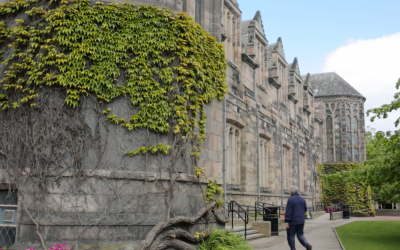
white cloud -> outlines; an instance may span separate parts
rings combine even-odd
[[[393,100],[393,96],[396,91],[395,84],[400,77],[400,33],[381,37],[376,39],[362,40],[357,40],[349,39],[348,44],[339,48],[327,56],[322,72],[336,72],[363,95],[367,98],[365,105],[365,110],[377,107],[390,102]],[[366,126],[370,126],[379,130],[395,130],[394,122],[400,115],[400,111],[391,113],[387,119],[375,120],[372,124],[367,116]]]

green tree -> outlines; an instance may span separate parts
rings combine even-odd
[[[400,202],[400,130],[384,132],[371,129],[366,134],[366,142],[367,160],[364,166],[356,171],[365,178],[367,182],[372,188],[374,199],[383,201]],[[373,114],[371,121],[373,122],[376,118],[381,119],[387,118],[390,112],[400,109],[400,92],[395,92],[394,99],[390,104],[385,104],[380,107],[372,109],[367,111],[367,115]],[[400,117],[398,117],[395,122],[396,128],[400,122]],[[396,84],[396,89],[399,89],[400,85],[400,78]]]
[[[364,165],[364,166],[359,169],[355,170],[359,176],[361,176],[371,186],[374,200],[400,202],[400,129],[393,132],[386,132],[371,130],[366,132],[366,142],[367,160]]]

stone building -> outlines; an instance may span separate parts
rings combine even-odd
[[[282,39],[278,38],[275,43],[269,43],[266,37],[268,31],[263,28],[261,13],[257,12],[252,20],[242,20],[237,2],[225,0],[223,6],[222,37],[226,50],[226,59],[229,65],[227,72],[227,82],[229,86],[229,92],[226,98],[225,155],[226,179],[226,201],[234,200],[242,204],[251,205],[256,201],[279,205],[285,205],[290,194],[289,189],[291,185],[297,185],[310,206],[320,199],[317,172],[317,163],[365,162],[365,144],[364,97],[336,73],[312,74],[301,75],[298,58],[286,59]]]
[[[348,83],[335,73],[311,74],[301,75],[300,68],[301,59],[285,57],[282,38],[278,38],[276,42],[270,43],[267,38],[269,30],[264,30],[261,13],[257,12],[252,20],[242,20],[240,8],[236,0],[129,0],[136,4],[150,4],[180,12],[185,12],[218,40],[224,44],[226,53],[228,94],[223,102],[215,100],[206,108],[207,122],[207,135],[202,146],[199,167],[205,167],[207,177],[215,179],[225,188],[225,202],[234,200],[240,204],[253,205],[256,201],[284,206],[290,194],[290,185],[298,186],[309,207],[319,201],[319,185],[317,175],[317,163],[365,162],[364,117],[364,97]],[[132,168],[136,163],[130,159],[125,161],[119,154],[126,151],[126,145],[137,146],[137,143],[122,131],[115,129],[110,136],[106,145],[99,142],[105,157],[116,153],[111,157],[106,159],[101,173],[106,177],[107,164],[123,166],[124,171],[116,172],[114,177],[118,176],[117,186],[130,185],[129,190],[121,190],[121,195],[128,196],[133,194],[139,197],[145,188],[152,190],[156,199],[163,200],[156,180],[168,181],[170,176],[161,174],[152,168],[146,171],[146,178],[143,169]],[[15,198],[9,199],[2,198],[12,183],[8,183],[5,172],[0,168],[0,202],[6,202],[11,204],[0,204],[2,219],[5,209],[16,211],[15,217],[7,222],[0,222],[0,230],[6,231],[2,224],[7,224],[7,234],[13,228],[18,228],[10,240],[20,240],[33,238],[34,224],[19,218],[22,209]],[[133,207],[129,211],[134,217],[118,217],[117,223],[123,221],[137,224],[120,230],[125,235],[132,235],[131,240],[143,239],[147,232],[162,218],[159,211],[167,208],[161,201],[159,208],[151,209],[149,218],[140,218],[142,211]],[[173,208],[176,215],[190,215],[196,213],[196,208],[191,207],[197,199],[193,193],[190,184],[194,166],[184,170],[180,177],[184,196],[178,197],[179,204]],[[83,148],[97,139],[97,129],[104,129],[93,113],[93,103],[87,102],[81,114],[84,118],[87,141],[82,143]],[[98,213],[101,207],[96,198],[89,195],[78,199],[89,199],[89,204],[80,211],[89,214]],[[93,160],[99,152],[88,147],[84,160],[85,168],[89,169],[95,164]],[[46,199],[54,201],[67,202],[66,195],[54,195],[68,190],[53,189]],[[66,239],[76,231],[69,223],[69,234],[56,230],[52,232],[55,238]],[[82,240],[93,239],[91,230],[80,236]],[[104,188],[102,181],[94,181],[88,185]],[[64,207],[61,212],[67,213],[71,207]],[[102,199],[112,199],[108,196],[103,195]],[[80,220],[81,225],[89,222]],[[118,103],[112,110],[118,110]],[[128,236],[119,239],[127,241]],[[146,180],[146,187],[141,184]],[[118,212],[118,207],[112,208]]]

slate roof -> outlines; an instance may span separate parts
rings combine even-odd
[[[242,20],[241,27],[242,35],[247,34],[248,34],[248,27],[250,23],[252,20],[244,20],[243,22]]]
[[[362,97],[365,101],[365,97],[361,94],[341,77],[337,73],[333,72],[328,73],[310,74],[310,81],[311,85],[316,97],[321,96],[346,95],[355,96]],[[306,74],[301,77],[306,81]],[[314,90],[318,90],[317,92]]]

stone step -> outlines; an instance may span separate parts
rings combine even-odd
[[[250,226],[249,225],[246,229],[246,240],[252,240],[260,238],[265,237],[262,233],[261,235],[257,230],[252,230],[252,227]],[[244,238],[245,231],[245,227],[243,226],[234,226],[233,230],[231,227],[232,226],[226,226],[225,229],[227,231],[232,231],[236,234],[240,235]]]
[[[236,233],[236,232],[240,232],[243,231],[244,233],[245,227],[243,226],[234,226],[233,230],[231,227],[226,226],[225,229],[227,231],[232,231]],[[247,226],[247,231],[252,230],[252,227],[251,226]]]
[[[256,230],[246,230],[247,236],[254,234],[258,234],[259,232]],[[244,236],[245,232],[244,230],[242,231],[237,231],[234,233]]]
[[[262,234],[257,234],[259,233],[255,234],[247,235],[246,239],[247,241],[254,240],[256,239],[266,237]]]

